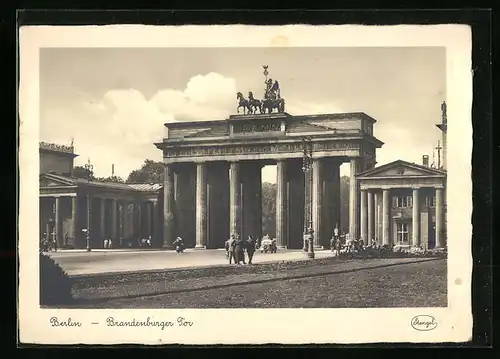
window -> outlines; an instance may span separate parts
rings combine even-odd
[[[436,197],[434,196],[428,196],[430,197],[426,197],[426,202],[425,202],[427,207],[435,207],[436,205]]]
[[[398,223],[397,226],[397,239],[399,243],[404,242],[408,242],[409,238],[408,228],[408,224],[406,223]]]
[[[398,197],[393,197],[393,207],[401,208],[412,207],[412,196],[396,196]]]

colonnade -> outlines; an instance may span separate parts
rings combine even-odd
[[[392,191],[402,189],[397,187],[388,187],[377,189],[360,189],[360,236],[365,242],[369,242],[373,239],[378,240],[380,245],[392,245],[394,241],[391,235],[391,226],[394,220],[391,216],[392,204]],[[427,244],[422,242],[421,238],[422,226],[421,220],[423,197],[421,193],[424,188],[420,187],[413,187],[411,190],[411,235],[409,243],[413,246],[421,245],[426,246]],[[434,193],[436,199],[435,204],[435,248],[442,248],[446,245],[445,241],[444,196],[444,189],[441,187],[425,188],[426,192]]]
[[[159,217],[154,215],[158,210],[157,200],[123,200],[88,194],[69,194],[50,197],[42,197],[41,214],[43,226],[41,230],[57,242],[58,246],[84,247],[85,234],[81,230],[85,228],[90,229],[90,235],[93,247],[101,247],[104,238],[111,238],[115,244],[121,238],[125,239],[138,237],[158,236]],[[51,211],[46,205],[52,206]]]
[[[188,245],[198,248],[221,248],[230,234],[236,233],[245,238],[249,236],[262,237],[262,190],[261,168],[269,162],[256,161],[220,161],[174,164],[165,164],[163,211],[163,247],[171,248],[175,237],[181,236]],[[306,200],[304,190],[304,174],[302,170],[302,159],[284,159],[273,162],[277,165],[276,192],[276,239],[279,247],[302,248],[302,238],[304,227],[304,205]],[[335,226],[340,226],[340,169],[341,159],[331,158],[318,158],[313,161],[312,205],[316,247],[326,246],[333,233]]]

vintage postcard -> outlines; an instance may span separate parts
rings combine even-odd
[[[158,27],[138,26],[36,26],[20,28],[19,151],[20,170],[19,315],[20,343],[49,344],[190,344],[431,343],[468,341],[472,335],[471,286],[472,183],[471,178],[472,126],[471,29],[461,25],[415,26],[199,26]]]

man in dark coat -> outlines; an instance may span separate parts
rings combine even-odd
[[[246,243],[246,249],[248,257],[248,264],[252,264],[252,259],[255,252],[256,245],[255,244],[256,241],[250,236],[249,236]]]
[[[240,262],[243,262],[243,264],[246,264],[244,256],[245,243],[244,240],[243,241],[237,233],[236,235],[236,239],[234,249],[235,260],[236,264],[240,264]]]

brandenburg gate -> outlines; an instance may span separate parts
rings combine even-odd
[[[169,247],[177,235],[183,238],[196,238],[196,248],[221,248],[230,233],[238,233],[245,238],[249,235],[261,237],[261,170],[264,165],[277,164],[276,225],[276,236],[279,247],[301,248],[304,222],[304,175],[302,171],[302,139],[306,136],[311,139],[313,148],[312,190],[313,226],[315,237],[315,246],[319,247],[327,244],[336,225],[340,225],[340,179],[339,166],[345,162],[350,162],[349,232],[358,237],[359,209],[359,191],[354,174],[375,167],[375,150],[384,144],[373,136],[374,119],[363,113],[358,113],[293,116],[286,113],[236,115],[219,121],[182,122],[165,124],[168,133],[161,143],[155,144],[163,153],[165,167],[164,200],[164,246]]]
[[[305,189],[304,174],[302,169],[303,139],[307,137],[312,145],[313,156],[312,169],[312,223],[315,247],[326,246],[332,236],[335,226],[340,226],[340,164],[350,162],[349,233],[358,237],[360,190],[354,174],[373,168],[376,162],[376,150],[384,144],[373,136],[375,120],[364,113],[350,113],[294,116],[284,112],[284,100],[280,97],[278,84],[267,78],[267,67],[265,67],[267,89],[263,101],[255,100],[250,92],[248,101],[238,92],[239,105],[244,109],[244,114],[230,116],[225,120],[166,123],[166,135],[162,142],[154,144],[162,150],[165,167],[163,209],[163,247],[171,247],[175,237],[195,238],[197,248],[222,248],[230,234],[236,233],[246,239],[249,235],[262,237],[261,184],[261,168],[267,165],[277,165],[276,194],[276,239],[279,247],[302,248],[304,227]]]

